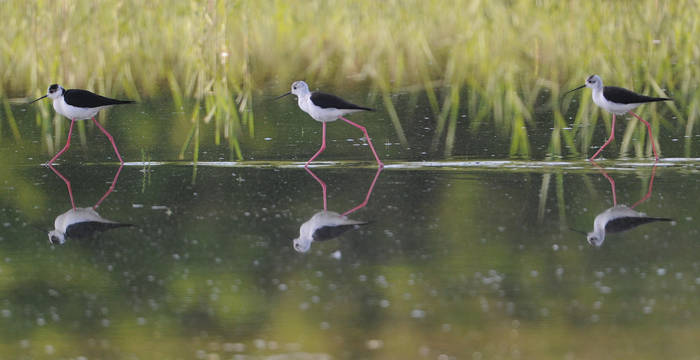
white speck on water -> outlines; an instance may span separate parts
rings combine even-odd
[[[338,260],[340,260],[342,258],[342,254],[340,250],[336,250],[331,254],[331,258]]]
[[[270,141],[273,139],[270,137],[265,137],[264,140],[266,141]]]
[[[534,278],[538,277],[538,273],[539,274],[537,270],[532,270],[531,269],[530,276]]]
[[[390,301],[386,299],[382,299],[379,303],[380,307],[385,308],[389,307],[390,305]]]
[[[559,245],[557,244],[553,244],[552,247],[553,251],[558,251],[559,249]]]
[[[666,273],[666,269],[662,268],[658,268],[660,269],[656,269],[658,270],[656,271],[658,276],[664,276]]]
[[[278,288],[279,290],[284,292],[285,291],[289,288],[288,287],[286,284],[282,283],[278,285]]]
[[[137,320],[137,324],[140,326],[142,326],[146,324],[147,322],[147,320],[143,317],[138,317]]]
[[[412,309],[410,316],[413,318],[417,319],[421,319],[425,317],[426,313],[425,311],[418,309],[414,309],[413,311]]]
[[[145,206],[142,204],[132,204],[132,208],[142,208]]]
[[[367,280],[367,276],[363,274],[361,275],[359,275],[358,280],[361,282],[365,282]]]
[[[37,318],[36,322],[38,326],[44,326],[46,323],[45,319],[41,317]]]
[[[605,294],[610,294],[612,290],[611,289],[610,287],[606,286],[600,286],[599,289],[600,293]]]
[[[261,339],[255,339],[253,342],[253,344],[256,348],[260,350],[264,350],[266,348],[266,344],[265,340]]]
[[[247,349],[246,348],[245,344],[241,343],[224,343],[223,348],[224,352],[243,352]]]
[[[1,313],[2,317],[7,318],[11,317],[12,315],[12,314],[11,310],[7,309],[3,309],[0,313]]]
[[[310,304],[307,302],[301,302],[303,303],[299,304],[299,309],[303,311],[305,311],[309,309],[310,308]]]
[[[383,341],[381,340],[375,339],[371,339],[366,342],[366,347],[370,350],[374,350],[381,349],[383,346]]]
[[[506,227],[504,226],[498,226],[497,229],[499,232],[504,232],[506,229]]]
[[[650,306],[645,306],[643,309],[643,313],[646,314],[651,314],[653,310],[654,309]]]

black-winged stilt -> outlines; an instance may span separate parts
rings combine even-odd
[[[379,166],[383,168],[383,164],[379,158],[374,148],[366,128],[347,119],[342,115],[363,111],[374,111],[373,109],[356,105],[348,102],[334,95],[318,92],[311,92],[307,84],[303,81],[295,81],[291,86],[291,91],[275,98],[275,100],[294,93],[298,98],[298,104],[301,109],[312,117],[313,119],[322,123],[322,144],[320,149],[306,162],[305,168],[319,155],[326,149],[326,123],[340,119],[353,126],[357,127],[362,131]]]
[[[324,181],[322,180],[308,168],[304,169],[322,186],[323,206],[323,210],[316,213],[308,220],[301,225],[299,237],[293,240],[293,246],[296,251],[303,253],[308,251],[314,241],[320,241],[329,240],[339,236],[349,230],[366,224],[368,222],[349,219],[348,215],[366,206],[368,203],[376,183],[383,168],[379,166],[362,203],[346,211],[341,214],[327,209],[327,187]]]
[[[592,88],[592,97],[595,104],[612,114],[611,134],[607,141],[603,145],[589,160],[594,160],[600,153],[614,138],[616,115],[622,115],[628,112],[646,125],[655,158],[657,161],[659,157],[656,150],[650,124],[635,113],[631,111],[644,103],[673,100],[669,98],[657,97],[651,97],[639,94],[624,88],[609,86],[604,86],[601,78],[597,75],[591,75],[587,79],[585,84],[569,91],[565,94],[587,87]]]
[[[324,210],[316,213],[307,221],[302,224],[300,228],[300,233],[299,237],[293,240],[293,247],[298,252],[307,252],[310,248],[312,242],[329,240],[339,236],[345,232],[363,225],[367,224],[367,222],[354,220],[350,219],[346,216],[333,211],[328,211]]]
[[[64,244],[67,238],[72,238],[76,239],[89,237],[99,232],[115,228],[133,226],[132,224],[127,224],[115,222],[101,217],[93,207],[79,207],[77,208],[72,208],[56,218],[54,224],[54,230],[48,231],[49,241],[52,244]]]
[[[105,199],[113,192],[122,169],[123,165],[120,166],[115,175],[110,186],[103,196],[91,207],[76,207],[72,191],[72,187],[70,181],[51,165],[49,167],[66,185],[71,202],[71,209],[56,217],[54,224],[54,229],[48,232],[49,240],[50,244],[64,244],[67,238],[83,238],[92,236],[96,233],[119,227],[134,226],[131,224],[120,223],[103,218],[98,214],[96,210]]]
[[[673,219],[657,217],[651,217],[641,212],[634,210],[634,208],[651,197],[656,169],[656,164],[653,166],[650,179],[647,194],[631,206],[617,204],[616,189],[615,180],[599,165],[595,161],[591,161],[593,165],[597,167],[605,178],[610,182],[613,199],[613,206],[600,213],[595,217],[594,222],[593,231],[586,233],[588,243],[599,248],[603,244],[606,234],[622,232],[627,231],[644,224],[660,221],[671,221]]]
[[[47,97],[52,99],[54,108],[56,112],[70,119],[71,123],[66,144],[47,164],[51,165],[58,157],[70,147],[70,144],[73,126],[76,120],[85,120],[91,118],[96,125],[107,137],[110,141],[121,164],[124,164],[113,138],[99,123],[95,118],[98,112],[103,109],[114,105],[134,103],[133,101],[125,100],[119,100],[101,96],[86,90],[78,89],[71,89],[67,90],[57,84],[51,84],[47,90],[47,94],[30,102],[30,104]]]

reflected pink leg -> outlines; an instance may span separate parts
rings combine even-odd
[[[361,204],[349,210],[342,214],[343,216],[347,216],[347,215],[360,209],[366,206],[369,200],[372,193],[374,187],[383,168],[381,165],[377,170],[377,171],[371,184],[364,200]]]
[[[607,173],[604,169],[593,160],[591,160],[591,163],[598,167],[602,174],[609,182],[611,186],[611,189],[613,197],[613,205],[615,206],[617,205],[616,194],[616,187],[614,179],[610,176]]]
[[[360,129],[364,134],[367,141],[380,168],[384,166],[384,165],[379,158],[374,148],[370,138],[366,129],[366,128],[347,119],[341,116],[339,118],[352,125]]]
[[[114,189],[116,185],[119,175],[120,177],[120,172],[121,172],[124,165],[122,163],[119,168],[113,179],[113,180],[109,188],[105,194],[101,197],[93,207],[93,209],[97,209],[97,208],[107,197]]]
[[[113,138],[99,123],[95,118],[94,116],[92,119],[93,121],[97,126],[107,137],[110,141],[117,156],[120,162],[120,165],[124,163],[121,157]]]
[[[599,149],[590,159],[590,160],[594,160],[601,152],[614,138],[615,128],[616,116],[617,115],[613,114],[612,115],[611,134],[607,141],[605,142],[603,146],[599,148]]]
[[[326,149],[326,122],[322,122],[322,144],[320,149],[306,162],[305,167],[308,167],[311,162]]]
[[[650,180],[648,188],[648,191],[644,197],[631,206],[631,208],[635,208],[637,206],[650,198],[652,192],[654,179],[656,170],[656,162],[653,166]]]
[[[655,157],[655,160],[658,161],[659,157],[655,147],[655,143],[654,139],[652,135],[652,131],[649,123],[643,119],[635,113],[631,111],[628,112],[645,124],[648,130],[649,140],[651,141],[652,147],[653,152]]]
[[[71,201],[72,209],[76,209],[75,203],[74,201],[74,197],[72,193],[72,189],[70,181],[66,178],[56,169],[49,162],[49,167],[59,178],[63,180],[67,187],[67,188],[69,195]]]
[[[46,165],[51,166],[56,159],[70,147],[70,144],[72,133],[73,128],[75,121],[74,119],[71,119],[71,124],[70,126],[66,144],[62,150],[61,150],[56,154],[55,154],[53,158],[46,163]]]
[[[309,168],[305,167],[305,170],[320,184],[322,188],[323,202],[323,210],[327,212],[327,187],[324,181],[321,180],[317,175],[312,172]]]

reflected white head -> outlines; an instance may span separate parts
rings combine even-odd
[[[297,238],[293,240],[293,245],[294,249],[298,252],[303,253],[307,252],[310,248],[311,244],[313,240],[311,239],[307,239]]]
[[[48,232],[49,242],[50,244],[61,245],[65,243],[65,234],[57,230],[51,230]]]
[[[596,247],[600,247],[603,243],[605,239],[605,232],[600,232],[592,231],[594,232],[589,232],[587,235],[587,242],[591,245]]]

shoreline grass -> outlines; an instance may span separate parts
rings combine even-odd
[[[526,157],[531,153],[527,130],[532,124],[533,105],[543,93],[550,97],[554,128],[549,146],[554,157],[563,154],[562,144],[583,154],[591,141],[593,125],[568,136],[560,130],[567,126],[562,114],[570,111],[572,96],[560,100],[560,94],[597,72],[606,82],[654,95],[672,95],[676,123],[651,116],[654,127],[684,127],[686,136],[692,137],[700,95],[700,44],[700,26],[696,20],[700,5],[696,0],[664,1],[657,0],[606,2],[500,0],[490,1],[313,1],[287,3],[283,1],[152,1],[147,4],[130,0],[86,2],[14,2],[3,4],[3,12],[9,21],[0,42],[0,98],[42,95],[47,85],[54,82],[138,100],[170,93],[179,105],[190,99],[205,106],[199,114],[216,123],[215,143],[228,138],[231,152],[240,158],[242,152],[236,139],[245,128],[253,132],[253,99],[264,91],[284,90],[291,81],[302,78],[322,88],[341,88],[349,83],[361,84],[381,94],[400,138],[403,130],[387,94],[425,88],[438,124],[433,148],[442,142],[444,154],[449,156],[457,132],[456,123],[460,105],[469,104],[472,129],[489,118],[504,136],[511,136],[511,154]],[[581,100],[576,118],[576,126],[591,120],[589,102]],[[636,144],[635,152],[641,155],[650,144]]]

